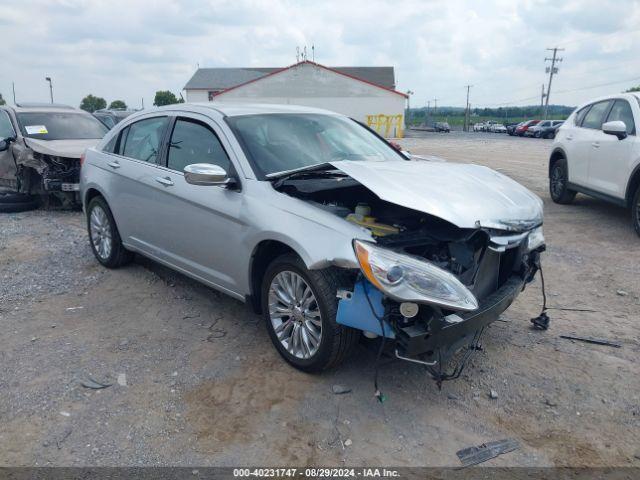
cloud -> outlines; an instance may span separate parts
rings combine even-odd
[[[3,69],[0,73],[0,91],[7,99],[14,80],[18,100],[47,101],[49,89],[43,77],[52,76],[56,101],[77,105],[85,94],[92,93],[110,100],[123,99],[132,106],[139,106],[143,97],[148,107],[156,90],[169,89],[179,93],[197,66],[286,66],[295,62],[295,47],[316,45],[316,61],[328,65],[394,65],[399,89],[415,91],[410,103],[416,106],[438,97],[438,105],[464,105],[467,84],[473,84],[471,102],[478,106],[511,102],[536,104],[544,80],[546,48],[557,45],[565,48],[559,74],[554,80],[552,103],[576,104],[593,96],[620,91],[631,85],[623,83],[584,91],[587,86],[614,82],[640,75],[634,68],[640,41],[640,2],[636,0],[583,0],[455,2],[408,0],[393,2],[378,0],[328,1],[292,0],[111,0],[107,2],[88,0],[0,0]]]

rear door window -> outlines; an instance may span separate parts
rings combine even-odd
[[[157,163],[159,158],[163,138],[168,122],[168,118],[164,116],[151,118],[139,121],[130,125],[127,129],[126,136],[122,137],[124,141],[124,146],[121,145],[120,149],[123,156],[151,163]]]
[[[591,108],[585,116],[581,126],[584,128],[597,129],[601,129],[602,125],[604,122],[604,116],[608,109],[612,101],[604,101],[593,104]]]
[[[195,120],[184,118],[178,118],[175,123],[171,138],[169,145],[167,165],[168,168],[181,172],[187,165],[199,163],[205,163],[217,165],[223,168],[228,172],[230,171],[230,161],[220,141],[215,133],[205,124]]]
[[[627,134],[631,135],[635,134],[635,125],[633,115],[630,104],[625,100],[619,99],[615,101],[615,102],[607,118],[606,122],[615,121],[621,121],[625,122]]]

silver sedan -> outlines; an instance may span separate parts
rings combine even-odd
[[[98,261],[109,269],[128,263],[136,252],[245,302],[264,315],[271,340],[285,360],[304,371],[319,371],[341,363],[362,334],[389,342],[398,358],[424,363],[440,379],[446,378],[444,366],[462,346],[474,346],[487,323],[493,322],[535,275],[543,245],[541,200],[513,180],[481,166],[426,161],[401,152],[360,123],[332,112],[302,107],[261,105],[181,104],[135,113],[116,126],[96,147],[88,150],[81,169],[81,190],[91,245]]]

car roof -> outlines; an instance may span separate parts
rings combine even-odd
[[[575,111],[579,110],[587,106],[597,102],[615,99],[625,99],[629,100],[633,99],[640,102],[640,93],[632,92],[627,92],[625,93],[612,94],[591,99],[582,103],[577,107]]]
[[[14,106],[6,105],[1,108],[12,110],[16,113],[64,113],[81,114],[88,115],[89,113],[83,110],[72,107],[58,106],[39,106],[28,104],[22,104],[25,106]]]
[[[175,110],[188,111],[197,113],[201,113],[205,110],[213,110],[224,116],[236,116],[262,114],[283,113],[311,113],[331,115],[340,115],[331,111],[317,108],[295,105],[264,104],[254,103],[237,103],[239,104],[216,102],[200,102],[196,103],[187,103],[175,104],[142,111],[137,113],[149,113],[153,111]]]

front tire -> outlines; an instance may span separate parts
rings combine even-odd
[[[95,196],[89,203],[87,207],[87,226],[91,247],[96,258],[101,264],[108,268],[117,268],[130,262],[133,258],[133,253],[125,249],[123,245],[114,219],[110,209],[104,198],[100,196]]]
[[[567,187],[568,183],[568,169],[566,159],[560,157],[553,165],[550,175],[549,188],[551,197],[554,202],[560,204],[570,204],[574,199],[576,195],[575,191],[571,190]]]
[[[307,372],[317,372],[337,366],[348,356],[359,336],[359,331],[336,323],[338,300],[335,293],[342,283],[340,271],[334,269],[308,270],[299,257],[292,254],[286,254],[275,259],[268,267],[262,283],[262,307],[268,332],[274,345],[282,357],[295,368]]]
[[[637,188],[635,193],[633,197],[631,208],[632,220],[633,226],[639,237],[640,235],[640,184]]]
[[[0,213],[14,213],[27,211],[37,209],[38,207],[38,202],[36,197],[26,194],[14,192],[0,192]]]

